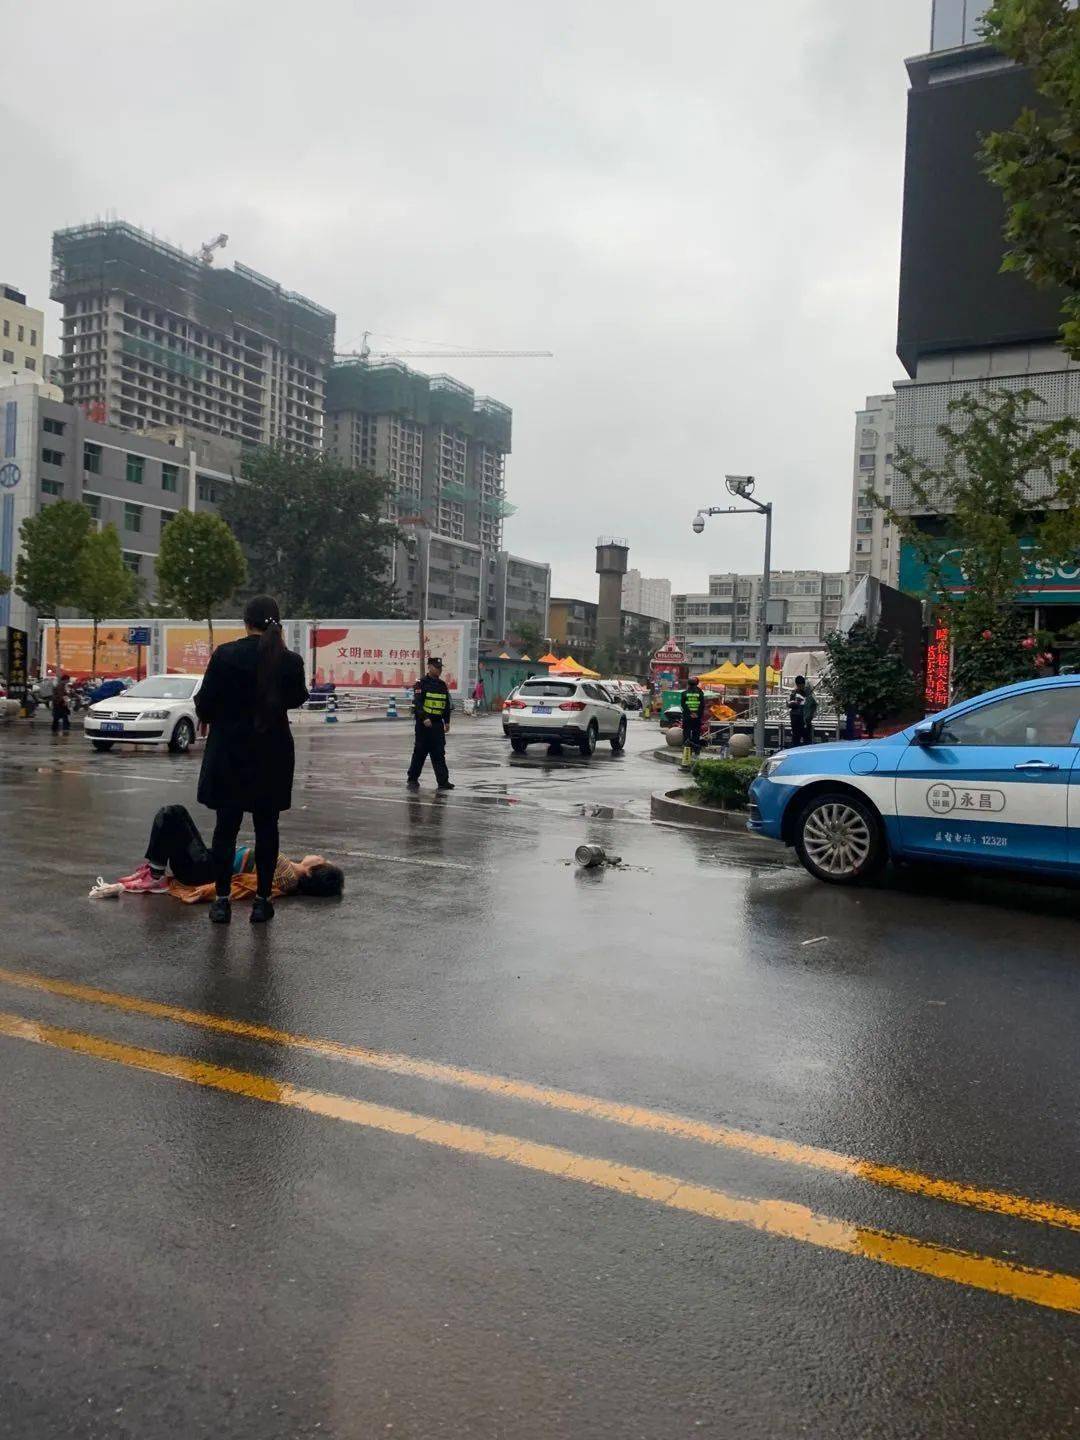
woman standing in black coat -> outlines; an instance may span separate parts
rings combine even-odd
[[[238,833],[245,812],[252,814],[254,824],[257,894],[250,917],[253,924],[273,919],[274,910],[270,897],[279,844],[278,816],[290,807],[294,764],[294,747],[287,711],[302,705],[308,696],[302,659],[284,646],[278,604],[269,596],[255,596],[244,609],[245,638],[221,645],[213,653],[194,703],[198,717],[210,727],[197,791],[199,802],[217,813],[212,845],[216,894],[209,911],[213,923],[229,923],[231,916],[230,888]]]

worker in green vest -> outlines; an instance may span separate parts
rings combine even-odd
[[[701,732],[705,711],[705,697],[696,678],[691,678],[681,698],[681,709],[684,749],[683,763],[688,764],[691,756],[695,757],[699,756],[701,745]]]
[[[408,788],[418,788],[420,775],[426,758],[430,757],[439,790],[450,790],[454,788],[450,780],[445,756],[446,734],[449,729],[452,704],[450,692],[442,677],[442,660],[432,656],[427,662],[427,673],[414,687],[413,705],[415,724],[415,743],[407,778]]]

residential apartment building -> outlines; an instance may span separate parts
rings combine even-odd
[[[850,569],[856,580],[868,574],[895,588],[898,583],[900,546],[899,535],[882,508],[874,503],[875,494],[891,504],[895,447],[895,394],[867,396],[865,408],[856,414],[852,490]]]
[[[558,648],[573,654],[594,650],[599,642],[599,603],[564,597],[551,597],[549,617],[549,638]],[[664,644],[670,633],[669,622],[659,617],[623,610],[620,619],[621,643],[625,650],[650,653]]]
[[[51,297],[63,305],[61,373],[65,401],[83,407],[94,420],[130,431],[158,425],[185,425],[255,446],[278,442],[295,451],[314,453],[322,449],[326,374],[333,359],[335,314],[241,264],[218,268],[122,222],[99,222],[54,233]]]
[[[622,605],[625,610],[654,617],[670,623],[672,590],[670,579],[642,577],[640,570],[628,569],[623,579],[622,594]]]
[[[216,513],[223,489],[233,482],[221,442],[198,436],[185,437],[180,445],[91,421],[81,408],[63,402],[58,388],[30,379],[6,382],[0,377],[0,570],[14,575],[21,521],[61,498],[83,503],[98,526],[113,524],[119,534],[126,565],[142,581],[144,601],[153,602],[157,592],[154,561],[164,529],[181,509]],[[32,630],[33,615],[13,592],[0,598],[0,624]],[[239,458],[239,444],[234,442],[235,459]]]
[[[757,663],[761,617],[761,574],[710,574],[708,592],[672,596],[672,635],[689,657],[693,669],[710,668],[725,661]],[[835,629],[850,584],[847,572],[822,572],[818,570],[771,571],[770,600],[780,617],[769,627],[769,650],[782,653],[820,648],[826,635]]]
[[[393,521],[420,517],[437,535],[481,547],[487,553],[495,554],[503,547],[503,522],[516,508],[506,500],[506,457],[511,448],[512,410],[490,397],[476,396],[471,388],[447,375],[427,376],[397,362],[373,364],[358,360],[334,366],[327,380],[326,449],[346,463],[371,470],[391,486],[386,516]]]
[[[531,561],[501,550],[495,557],[494,580],[488,579],[488,625],[482,628],[484,634],[516,644],[520,641],[523,626],[536,631],[542,641],[549,633],[551,571],[549,564]]]
[[[523,624],[534,628],[543,638],[547,633],[551,567],[500,551],[492,553],[480,545],[443,536],[423,528],[416,528],[410,544],[395,547],[393,578],[408,614],[419,617],[423,587],[426,591],[426,614],[429,620],[480,619],[480,637],[516,644]]]
[[[42,311],[29,306],[24,293],[12,285],[0,282],[0,376],[24,378],[27,373],[36,378],[43,378],[45,374],[44,331],[44,315]]]

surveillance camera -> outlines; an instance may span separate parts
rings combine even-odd
[[[694,533],[701,534],[705,528],[705,521],[703,516],[699,513],[694,518],[692,522],[692,529]]]
[[[749,498],[753,492],[755,484],[755,480],[753,476],[726,475],[725,479],[728,492],[741,498]]]

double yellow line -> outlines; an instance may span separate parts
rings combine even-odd
[[[857,1226],[789,1202],[741,1197],[665,1174],[416,1113],[277,1082],[265,1076],[133,1046],[0,1012],[0,1034],[431,1144],[458,1153],[477,1155],[702,1216],[1055,1309],[1080,1313],[1080,1279],[1066,1274],[1028,1267],[870,1227]],[[1080,1211],[996,1190],[979,1188],[751,1132],[406,1056],[296,1035],[265,1026],[0,967],[0,983],[73,1000],[299,1050],[332,1059],[472,1090],[834,1173],[990,1212],[1080,1231]]]

